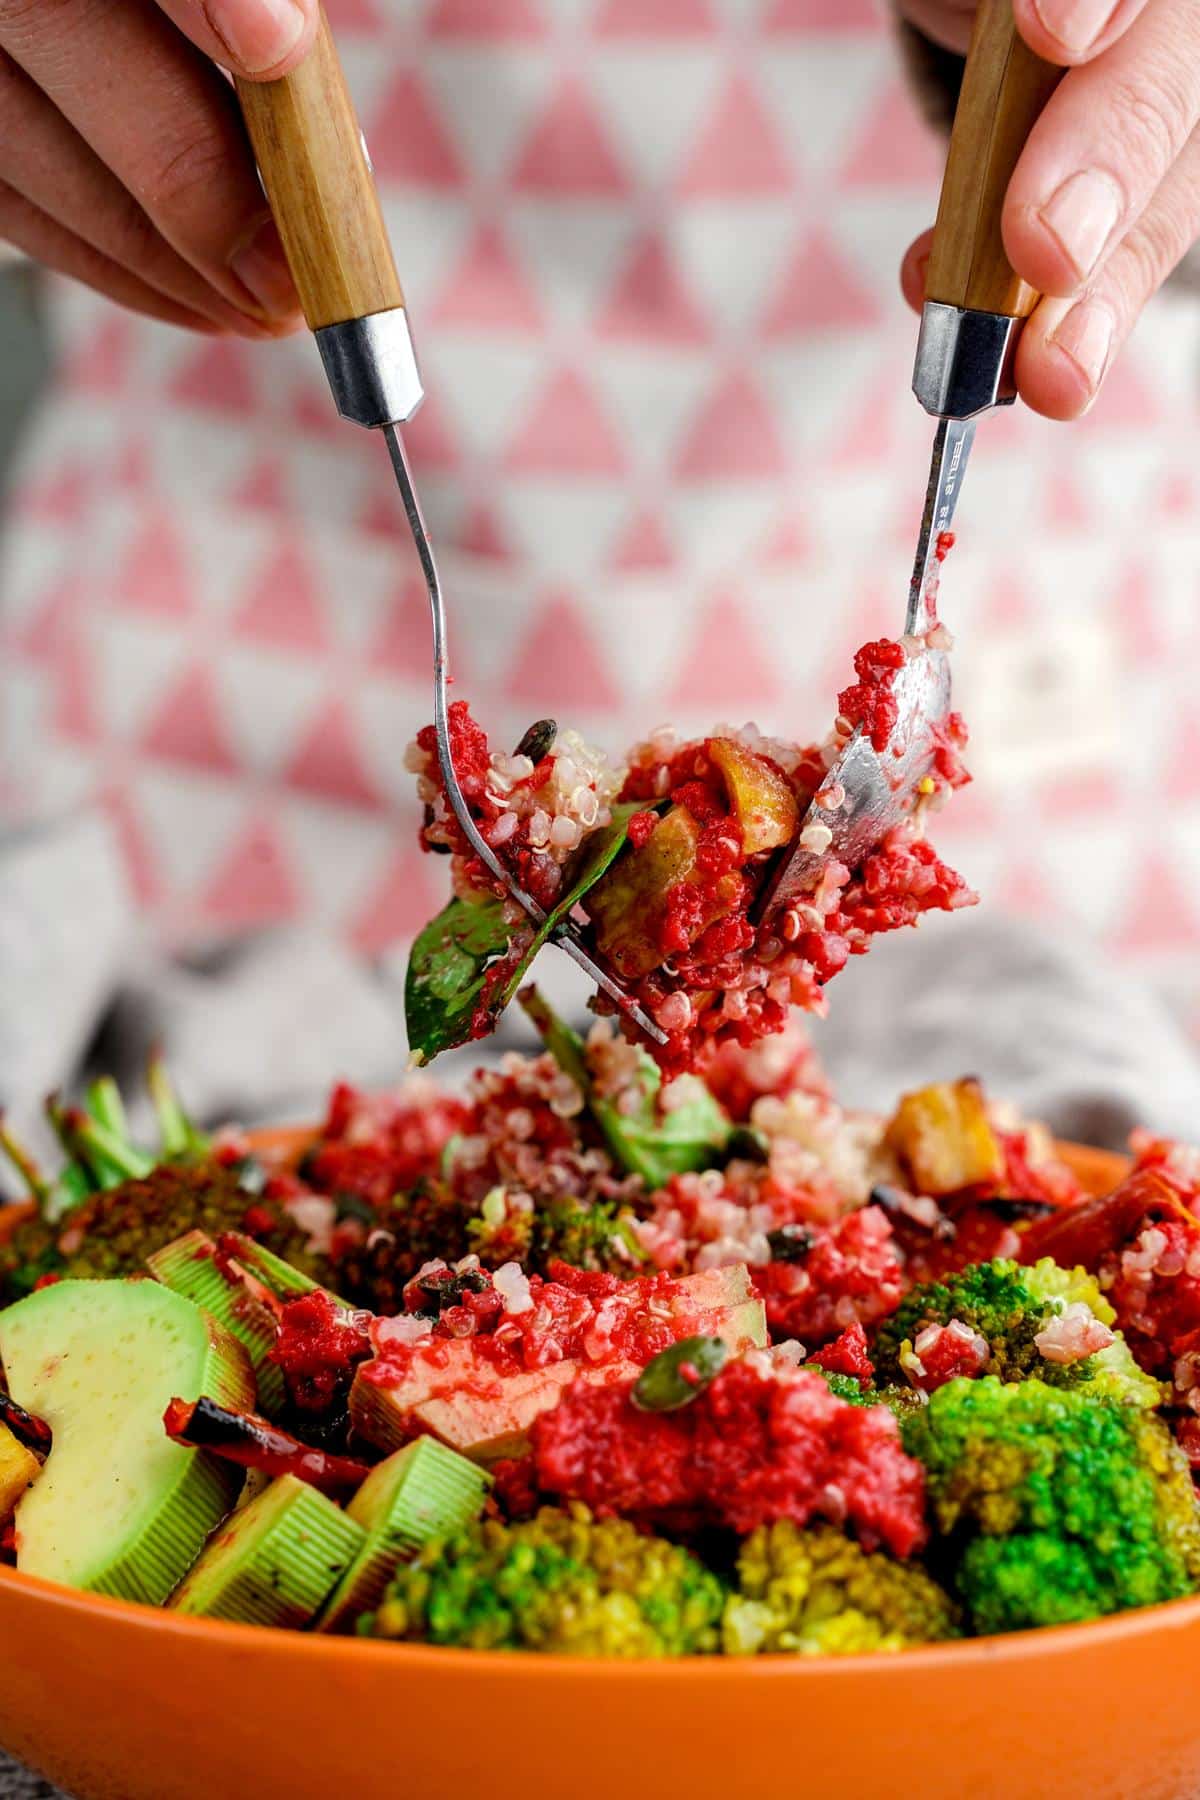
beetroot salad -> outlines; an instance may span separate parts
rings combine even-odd
[[[1200,1584],[1200,1153],[1139,1135],[1127,1178],[1110,1194],[1086,1196],[1047,1135],[963,1079],[904,1094],[889,1119],[845,1111],[832,1095],[797,1021],[748,1048],[717,1034],[704,1071],[672,1077],[603,1019],[582,1036],[529,990],[521,998],[546,1047],[478,1071],[460,1097],[417,1075],[391,1096],[335,1088],[322,1125],[289,1157],[264,1157],[239,1130],[197,1131],[159,1068],[152,1073],[161,1141],[134,1144],[115,1085],[98,1081],[78,1108],[54,1107],[67,1161],[47,1171],[1,1126],[0,1139],[33,1201],[0,1242],[0,1562],[56,1582],[203,1617],[435,1645],[601,1657],[843,1655],[1084,1620],[1186,1596]]]

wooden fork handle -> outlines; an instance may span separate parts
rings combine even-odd
[[[261,174],[309,326],[314,331],[404,306],[404,299],[359,122],[323,7],[316,42],[304,62],[288,76],[262,84],[238,80],[237,92]]]
[[[1028,317],[1040,296],[1013,271],[1004,247],[1001,228],[1003,204],[1013,171],[1028,138],[1064,71],[1037,58],[1017,32],[1011,0],[980,0],[952,134],[926,280],[926,299],[932,302],[1020,318]]]

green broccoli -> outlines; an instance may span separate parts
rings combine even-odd
[[[447,1542],[430,1544],[415,1561],[399,1570],[378,1612],[359,1622],[364,1634],[483,1649],[522,1649],[570,1655],[633,1658],[716,1652],[726,1591],[716,1576],[687,1551],[664,1540],[643,1535],[625,1520],[595,1520],[586,1508],[576,1504],[568,1510],[543,1508],[533,1520],[510,1525],[490,1520],[472,1526]]]
[[[1116,1315],[1092,1276],[1082,1269],[1064,1270],[1047,1257],[1029,1268],[1002,1259],[971,1265],[941,1282],[916,1287],[881,1327],[872,1346],[872,1358],[880,1385],[904,1383],[914,1360],[914,1341],[926,1327],[958,1321],[987,1341],[986,1372],[1008,1382],[1034,1374],[1048,1383],[1152,1408],[1161,1404],[1164,1389],[1138,1366],[1119,1331],[1108,1346],[1079,1361],[1058,1364],[1044,1356],[1036,1340],[1070,1306],[1084,1306],[1100,1324],[1111,1328]]]
[[[509,1260],[519,1261],[527,1271],[545,1274],[551,1261],[562,1260],[576,1268],[632,1275],[647,1258],[635,1234],[635,1215],[618,1200],[588,1200],[571,1194],[538,1196],[534,1201],[498,1186],[487,1195],[466,1227],[469,1250],[479,1256],[484,1266],[492,1269]]]
[[[953,1601],[919,1565],[898,1563],[884,1551],[868,1551],[833,1526],[821,1525],[803,1531],[787,1520],[757,1529],[743,1544],[738,1563],[739,1589],[727,1602],[723,1624],[723,1647],[727,1655],[786,1652],[803,1654],[846,1655],[895,1650],[958,1636],[958,1611]]]
[[[901,1422],[905,1448],[925,1465],[933,1519],[944,1541],[933,1549],[934,1565],[948,1567],[975,1629],[984,1634],[1081,1620],[1184,1596],[1200,1583],[1200,1519],[1188,1465],[1162,1421],[1150,1411],[1078,1390],[1054,1387],[1037,1378],[1006,1384],[993,1376],[953,1380],[932,1394],[927,1405]]]

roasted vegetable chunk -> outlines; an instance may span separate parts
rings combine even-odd
[[[799,811],[794,793],[782,772],[764,758],[733,739],[712,738],[705,748],[724,778],[732,809],[741,832],[744,854],[751,856],[789,843],[799,830]]]
[[[658,967],[669,953],[666,940],[671,922],[681,910],[672,903],[680,886],[695,890],[697,904],[688,910],[689,934],[693,939],[734,907],[741,892],[740,878],[730,875],[707,885],[698,858],[702,834],[701,827],[686,806],[673,806],[640,847],[628,849],[583,903],[595,925],[597,948],[620,976],[633,980]]]
[[[966,1078],[955,1083],[937,1083],[903,1097],[887,1130],[886,1141],[906,1166],[917,1191],[933,1197],[1000,1180],[1005,1168],[1002,1148],[988,1120],[983,1094],[978,1082]]]

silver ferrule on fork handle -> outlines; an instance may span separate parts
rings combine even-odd
[[[913,379],[913,391],[926,411],[937,418],[968,420],[996,406],[1014,403],[1017,394],[1012,368],[1023,320],[1000,314],[929,301],[924,305]]]
[[[425,397],[405,306],[398,307],[323,327],[314,334],[339,415],[369,429],[401,424],[411,418]]]

